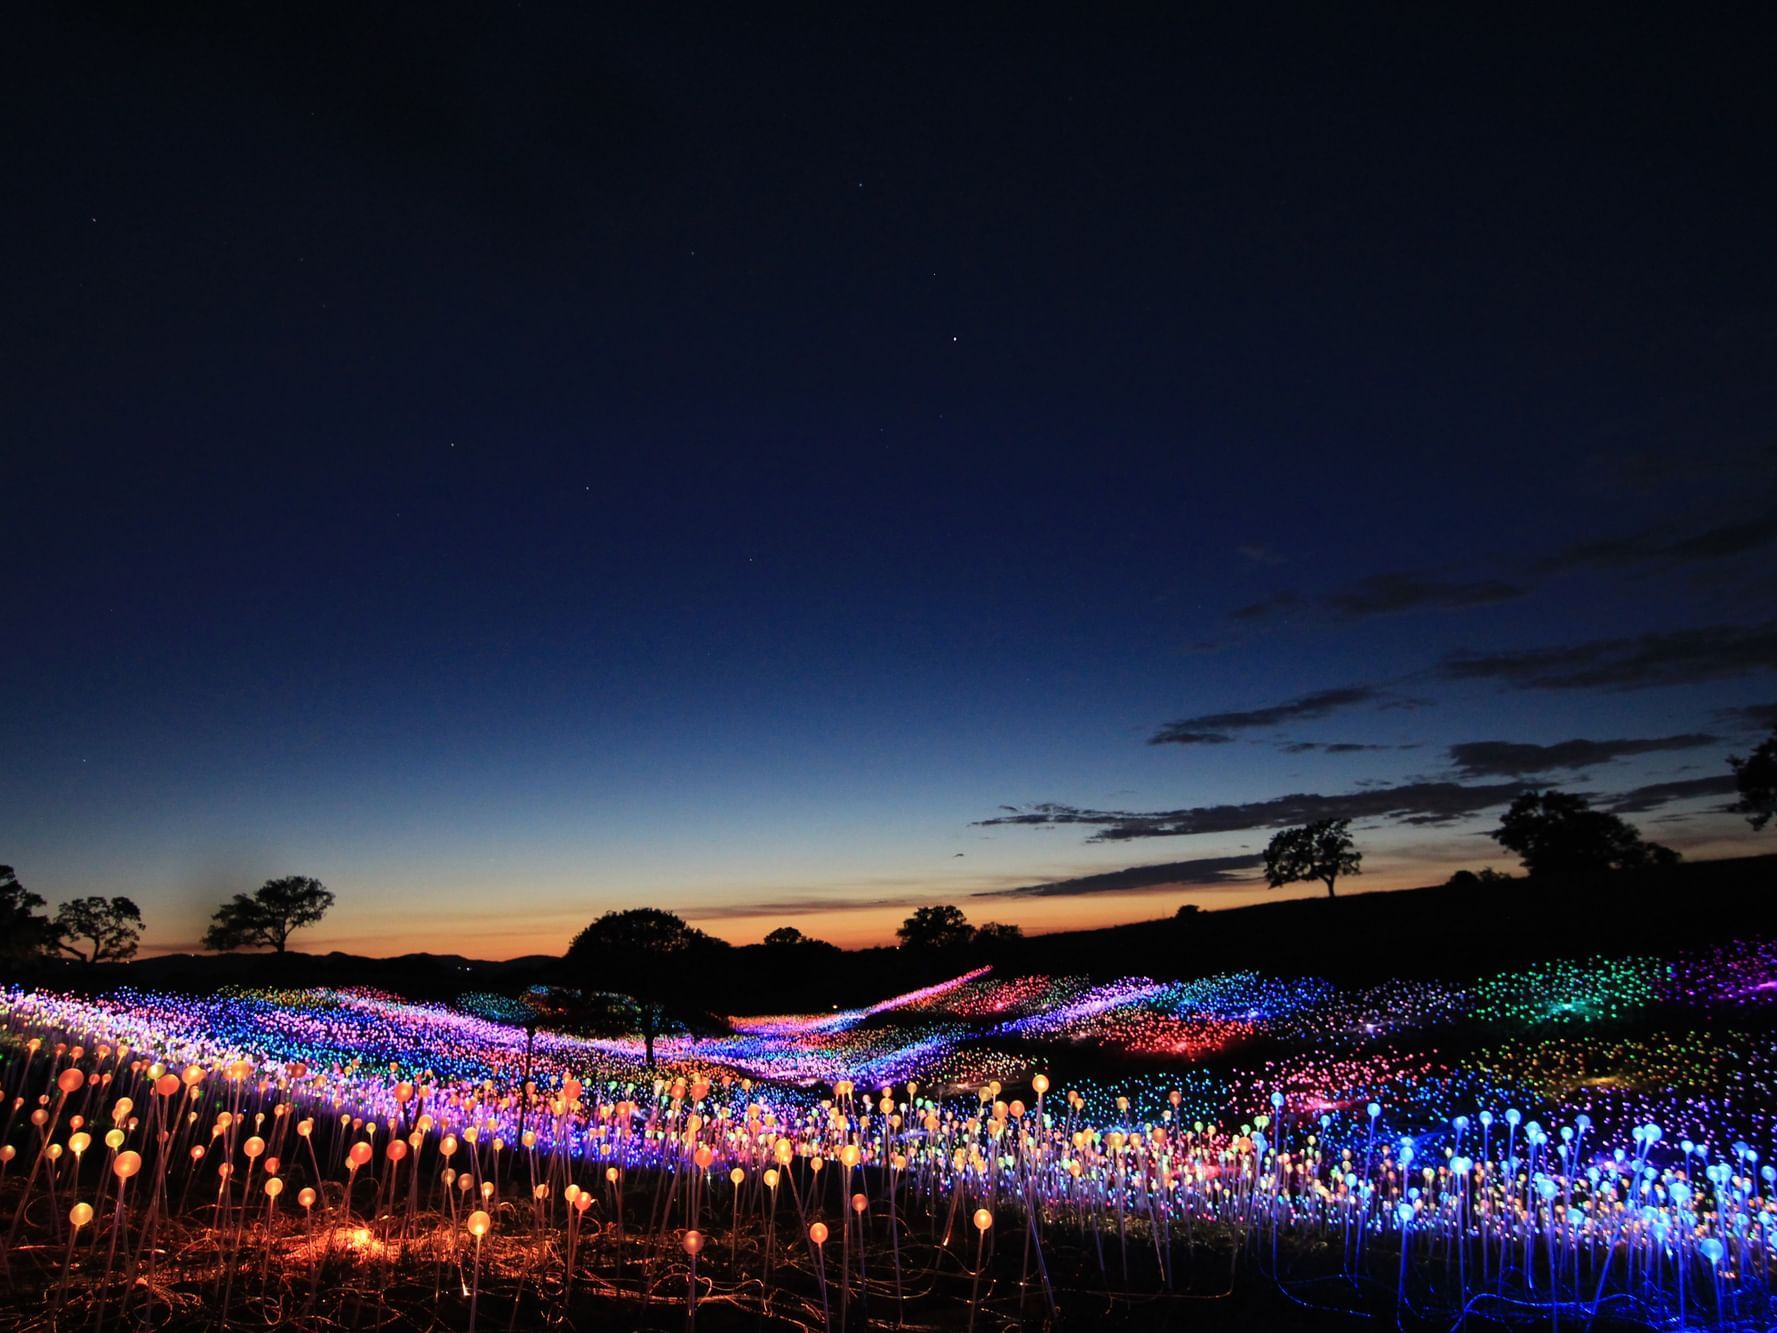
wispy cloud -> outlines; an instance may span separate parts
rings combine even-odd
[[[1760,732],[1777,729],[1777,703],[1747,705],[1722,709],[1717,712],[1716,718],[1727,725]]]
[[[1263,620],[1282,613],[1310,609],[1351,621],[1426,610],[1449,611],[1513,600],[1531,592],[1531,585],[1499,579],[1453,580],[1407,571],[1394,571],[1370,575],[1350,585],[1325,594],[1306,596],[1290,589],[1234,610],[1230,617],[1241,622]]]
[[[1300,595],[1292,591],[1283,591],[1256,602],[1245,605],[1230,613],[1232,620],[1251,621],[1268,618],[1274,615],[1303,608],[1307,603]]]
[[[1689,749],[1720,743],[1714,735],[1696,733],[1654,738],[1605,740],[1573,739],[1546,745],[1500,741],[1473,741],[1449,746],[1449,758],[1464,778],[1518,776],[1581,769],[1635,755]]]
[[[967,892],[951,888],[936,888],[927,892],[870,897],[851,897],[839,895],[812,895],[763,900],[747,899],[733,902],[704,904],[677,908],[678,914],[691,921],[710,921],[775,916],[791,919],[804,915],[888,908],[893,909],[912,908],[953,900]]]
[[[1277,566],[1287,563],[1287,558],[1265,544],[1241,544],[1236,550],[1243,558],[1255,564],[1266,566]]]
[[[1726,624],[1646,634],[1627,638],[1602,639],[1543,649],[1510,650],[1493,653],[1452,653],[1435,670],[1449,680],[1494,680],[1517,688],[1555,690],[1588,689],[1623,690],[1694,683],[1777,670],[1777,620],[1751,625]]]
[[[1454,610],[1512,600],[1526,595],[1531,589],[1526,585],[1497,579],[1470,581],[1454,581],[1434,579],[1407,572],[1395,572],[1369,576],[1350,588],[1331,594],[1325,599],[1328,606],[1346,619],[1358,619],[1423,610]]]
[[[1235,621],[1255,621],[1290,612],[1314,609],[1347,621],[1424,611],[1451,611],[1515,600],[1531,594],[1548,577],[1578,570],[1670,569],[1750,556],[1777,545],[1777,524],[1762,514],[1700,530],[1688,530],[1669,524],[1574,544],[1533,562],[1510,577],[1455,579],[1420,571],[1400,570],[1375,573],[1334,591],[1312,594],[1287,589],[1230,612]],[[1242,548],[1242,553],[1266,551],[1263,547]],[[1277,563],[1248,555],[1260,563]]]
[[[1081,896],[1113,892],[1128,892],[1181,886],[1206,887],[1225,884],[1250,882],[1251,877],[1240,872],[1254,870],[1265,862],[1261,853],[1199,858],[1139,867],[1013,888],[978,892],[971,896],[986,898],[1012,897],[1017,898]]]
[[[1324,717],[1339,710],[1381,701],[1386,696],[1376,688],[1368,686],[1350,686],[1322,690],[1279,704],[1257,709],[1197,715],[1166,724],[1148,740],[1151,745],[1223,743],[1230,739],[1229,733],[1275,726],[1283,722]]]
[[[1294,826],[1328,818],[1382,818],[1405,825],[1425,826],[1451,823],[1510,802],[1524,789],[1521,783],[1467,785],[1455,782],[1419,782],[1333,795],[1292,794],[1255,802],[1154,811],[1099,810],[1052,803],[1010,808],[1008,813],[977,822],[977,826],[1078,826],[1093,829],[1089,842],[1115,842],[1141,838],[1186,836]]]
[[[1681,535],[1668,526],[1576,544],[1538,562],[1533,568],[1539,574],[1560,573],[1578,569],[1618,570],[1641,565],[1674,566],[1745,556],[1777,544],[1777,525],[1766,515]]]
[[[1318,752],[1329,754],[1340,754],[1381,751],[1396,749],[1392,745],[1345,742],[1329,742],[1297,741],[1284,744],[1279,747],[1284,753],[1295,754]]]
[[[1645,785],[1619,794],[1610,801],[1606,808],[1616,814],[1644,813],[1676,801],[1704,797],[1725,796],[1735,793],[1735,782],[1731,772],[1715,776]]]

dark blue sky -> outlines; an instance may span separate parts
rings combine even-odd
[[[1777,267],[1770,157],[1776,24],[1755,6],[1694,14],[1314,8],[1159,19],[1012,8],[957,14],[633,13],[544,7],[93,8],[14,15],[9,54],[4,354],[7,664],[0,702],[0,856],[49,899],[124,891],[141,901],[157,948],[190,943],[217,897],[282,873],[320,874],[341,900],[313,943],[500,954],[555,947],[596,910],[647,900],[744,939],[788,918],[847,943],[883,937],[908,903],[943,900],[1033,927],[1169,911],[1184,890],[971,896],[1148,863],[1207,903],[1241,901],[1270,828],[1320,810],[1357,817],[1377,888],[1504,859],[1482,838],[1511,787],[1541,778],[1595,793],[1694,856],[1757,846],[1720,807],[1725,754],[1756,739],[1777,694]]]

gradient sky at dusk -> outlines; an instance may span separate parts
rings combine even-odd
[[[1691,857],[1777,848],[1722,811],[1727,766],[1777,720],[1777,222],[1770,159],[1776,26],[1768,9],[1552,12],[1330,7],[1156,19],[1011,8],[928,15],[441,7],[115,6],[21,11],[5,62],[10,191],[0,344],[4,381],[0,858],[47,899],[126,892],[143,906],[151,951],[191,946],[220,898],[289,872],[325,879],[340,905],[301,947],[504,956],[555,950],[602,909],[660,904],[740,942],[785,922],[845,944],[883,942],[911,905],[941,901],[1038,930],[1264,897],[1251,862],[1275,826],[1322,812],[1354,816],[1372,889],[1510,861],[1484,836],[1513,790],[1539,780],[1590,792]],[[1154,884],[989,896],[1106,871],[1178,862]]]

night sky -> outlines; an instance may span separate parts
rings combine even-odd
[[[1693,858],[1777,848],[1722,811],[1728,768],[1777,718],[1777,23],[1768,7],[1325,7],[1143,19],[1133,12],[708,7],[50,6],[10,13],[4,60],[6,261],[1,279],[0,858],[48,900],[126,892],[144,908],[149,952],[192,946],[217,901],[277,874],[319,875],[340,903],[301,947],[502,956],[554,951],[600,910],[657,904],[740,942],[785,922],[845,944],[882,942],[912,904],[946,901],[1035,931],[1264,898],[1253,862],[1274,828],[1324,813],[1351,815],[1376,890],[1513,862],[1483,835],[1515,791],[1540,780],[1587,792]],[[1019,895],[1003,891],[1155,864],[1175,868]]]

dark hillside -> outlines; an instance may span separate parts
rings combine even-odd
[[[986,954],[911,955],[896,948],[798,950],[787,957],[756,944],[725,950],[687,984],[698,986],[695,1006],[720,1012],[810,1011],[864,1005],[990,962],[1001,975],[1034,972],[1179,978],[1246,969],[1359,982],[1394,976],[1463,978],[1549,957],[1676,950],[1777,932],[1777,856],[1760,856],[1568,879],[1518,879],[1492,885],[1449,885],[1325,898],[1297,898],[1096,929],[1034,936]],[[559,960],[539,955],[498,962],[424,953],[385,958],[291,952],[281,957],[263,954],[169,955],[95,969],[53,960],[30,965],[13,979],[75,991],[131,986],[201,992],[224,986],[370,986],[417,999],[447,1000],[470,990],[508,990],[548,980],[597,989],[597,978],[565,974]]]
[[[1091,930],[1032,936],[1010,963],[1034,971],[1172,977],[1244,969],[1362,981],[1388,976],[1464,976],[1557,956],[1667,951],[1777,932],[1777,855],[1701,862],[1568,879],[1517,879],[1490,886],[1443,886],[1327,898],[1301,898]]]

